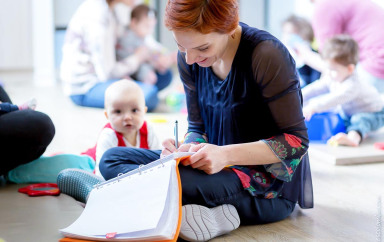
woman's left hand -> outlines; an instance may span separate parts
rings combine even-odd
[[[202,143],[197,145],[192,146],[189,151],[192,152],[197,152],[186,160],[181,163],[184,165],[189,165],[193,168],[201,170],[209,174],[214,174],[222,170],[226,166],[228,165],[227,159],[228,157],[224,151],[222,146],[219,146],[206,143]]]

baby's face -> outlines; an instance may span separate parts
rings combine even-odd
[[[155,16],[149,15],[150,16],[142,17],[139,21],[135,21],[133,24],[133,30],[139,37],[144,38],[153,34],[155,27],[157,21],[156,20]]]
[[[343,65],[333,60],[325,60],[326,68],[326,73],[333,81],[337,82],[341,82],[343,81],[351,75],[351,71],[348,66]]]
[[[131,92],[123,92],[113,98],[106,108],[108,119],[114,129],[118,132],[122,133],[126,137],[131,135],[135,135],[141,128],[144,122],[144,116],[147,110],[145,104],[144,97],[137,94],[137,92],[129,91]]]

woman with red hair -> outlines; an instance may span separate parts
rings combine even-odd
[[[236,229],[240,224],[261,224],[282,220],[291,214],[297,202],[302,208],[313,208],[313,199],[311,175],[307,150],[309,141],[302,111],[302,97],[294,61],[282,43],[267,32],[253,28],[239,21],[237,0],[169,0],[166,7],[165,22],[168,29],[172,31],[179,49],[178,64],[181,79],[184,85],[187,102],[189,127],[183,144],[177,149],[174,140],[170,139],[163,142],[162,156],[178,151],[188,151],[197,152],[179,166],[182,186],[183,216],[180,235],[185,240],[204,241]],[[159,158],[160,152],[123,148],[112,148],[105,153],[100,164],[100,170],[106,180]]]

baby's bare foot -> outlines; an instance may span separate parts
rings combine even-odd
[[[20,105],[19,106],[19,110],[24,110],[28,109],[35,110],[37,105],[37,102],[35,98],[33,98],[28,101]]]

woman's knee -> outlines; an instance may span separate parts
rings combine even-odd
[[[9,125],[9,129],[12,130],[12,135],[14,139],[18,138],[22,139],[25,143],[29,143],[39,145],[47,146],[52,140],[55,134],[55,128],[53,123],[50,117],[44,113],[36,111],[30,110],[23,110],[10,113],[10,118],[13,122]]]
[[[110,179],[116,177],[120,173],[125,173],[132,170],[137,168],[140,165],[144,165],[149,163],[159,158],[160,154],[160,151],[137,148],[125,147],[115,147],[107,150],[103,155],[100,161],[99,168],[101,173],[105,179]]]
[[[47,143],[47,145],[51,142],[55,134],[55,127],[50,117],[44,113],[43,113],[36,111],[30,111],[32,116],[35,129],[35,130],[39,135],[41,137],[41,141]]]
[[[100,172],[105,179],[108,180],[117,176],[119,173],[118,169],[115,167],[119,165],[118,153],[119,155],[121,148],[122,147],[113,147],[104,152],[100,160],[99,167]]]

